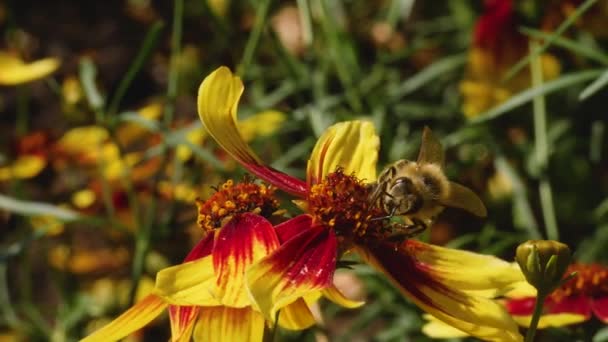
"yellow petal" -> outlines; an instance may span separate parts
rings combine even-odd
[[[301,298],[281,309],[279,313],[278,324],[282,327],[286,329],[293,330],[303,330],[308,328],[315,324],[315,319],[307,304],[305,300]]]
[[[60,63],[58,59],[54,58],[47,58],[27,64],[14,56],[0,51],[0,85],[16,85],[32,81],[46,77],[52,73],[58,68]]]
[[[91,342],[96,341],[105,342],[118,340],[138,330],[147,324],[159,315],[167,307],[167,303],[157,296],[152,294],[143,299],[110,323],[87,337],[81,340],[81,342]]]
[[[85,189],[77,192],[73,194],[71,200],[74,206],[75,206],[80,209],[83,209],[88,207],[94,203],[96,198],[96,196],[95,192],[89,189]]]
[[[428,321],[422,328],[422,332],[426,335],[432,338],[444,339],[451,338],[460,338],[470,336],[470,335],[443,322],[428,314],[422,316]]]
[[[366,303],[363,301],[358,301],[352,300],[346,297],[336,286],[332,284],[332,285],[322,290],[323,296],[335,303],[343,307],[349,308],[354,309],[352,308],[357,308],[361,306]]]
[[[105,128],[98,126],[84,126],[80,127],[74,128],[64,134],[57,143],[58,147],[59,147],[66,152],[71,153],[83,153],[91,150],[100,148],[101,144],[109,138],[109,133]]]
[[[505,289],[525,279],[517,264],[507,262],[491,255],[485,255],[462,250],[447,248],[418,242],[410,243],[411,248],[415,253],[417,260],[430,266],[434,275],[441,278],[441,282],[450,287],[456,288],[460,290],[484,290]]]
[[[538,329],[542,329],[550,327],[560,327],[568,325],[580,323],[585,321],[588,319],[584,315],[580,315],[568,313],[562,313],[558,314],[546,314],[542,315],[539,321],[538,325]],[[531,320],[531,316],[515,316],[514,314],[513,318],[518,324],[525,327],[529,326]]]
[[[250,141],[259,136],[267,136],[275,133],[286,119],[285,114],[275,110],[267,110],[251,116],[239,122],[238,125],[239,130],[242,136],[245,141]]]
[[[229,153],[240,162],[246,164],[261,164],[261,161],[249,147],[244,140],[237,126],[237,109],[239,100],[244,90],[243,84],[239,77],[233,75],[231,71],[225,67],[220,67],[204,79],[200,86],[197,100],[199,116],[205,127],[211,136]]]
[[[197,320],[201,307],[195,306],[190,306],[186,307],[182,306],[169,306],[169,313],[171,329],[171,342],[190,342],[195,324]]]
[[[214,271],[212,258],[210,255],[199,259],[164,269],[158,272],[156,279],[156,288],[158,295],[162,297],[169,303],[175,305],[188,306],[192,305],[203,306],[221,305],[216,298],[217,289],[215,283],[216,279]]]
[[[195,327],[193,337],[194,341],[211,342],[237,341],[242,342],[258,342],[262,341],[264,333],[264,319],[261,314],[249,308],[231,308],[224,306],[202,308],[199,316],[199,320]]]
[[[11,167],[11,174],[13,178],[18,179],[26,179],[31,178],[39,174],[43,170],[46,165],[46,159],[40,156],[34,155],[24,155],[15,160]]]
[[[371,265],[386,275],[403,294],[424,310],[444,322],[475,337],[490,341],[516,342],[523,341],[515,322],[501,305],[491,299],[472,295],[461,290],[447,285],[441,278],[436,278],[433,266],[417,259],[417,255],[422,252],[410,247],[412,243],[417,248],[418,241],[408,240],[406,244],[397,247],[383,244],[367,248],[357,247],[357,252]]]
[[[379,145],[379,137],[376,135],[374,126],[371,122],[363,121],[350,121],[336,124],[328,128],[319,139],[315,146],[308,162],[307,173],[307,179],[309,184],[314,184],[322,181],[327,174],[335,172],[338,167],[342,167],[346,175],[354,173],[358,178],[363,179],[367,182],[372,182],[376,180],[376,167]]]

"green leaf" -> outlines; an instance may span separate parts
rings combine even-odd
[[[590,47],[576,41],[563,37],[554,36],[553,34],[530,28],[524,27],[519,30],[528,36],[542,40],[547,40],[553,36],[553,43],[557,46],[567,49],[578,55],[584,56],[595,61],[608,66],[608,55],[603,51],[598,50],[598,48],[594,46]]]
[[[608,70],[607,70],[601,75],[581,92],[579,96],[579,100],[583,101],[584,100],[591,96],[604,87],[608,84]]]
[[[85,57],[80,60],[79,71],[80,82],[82,83],[83,89],[87,100],[91,108],[95,110],[100,110],[104,105],[105,100],[99,91],[96,84],[96,80],[97,70],[92,60],[87,57]]]
[[[594,69],[567,74],[557,79],[544,83],[541,87],[531,88],[528,89],[515,95],[500,105],[489,110],[470,120],[468,124],[475,124],[494,119],[510,111],[511,110],[529,102],[537,96],[552,93],[561,89],[595,78],[605,70]]]
[[[27,201],[20,200],[0,194],[0,208],[4,209],[8,211],[26,216],[43,215],[51,216],[64,221],[72,221],[81,218],[80,214],[74,211],[56,206],[51,204],[41,202]]]

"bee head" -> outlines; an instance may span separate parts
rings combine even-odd
[[[412,181],[409,177],[400,177],[395,180],[385,195],[384,204],[384,208],[386,212],[396,215],[404,215],[418,210],[422,205],[423,200]]]

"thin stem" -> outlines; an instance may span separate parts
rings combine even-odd
[[[171,41],[171,51],[170,68],[167,91],[167,102],[165,106],[164,121],[165,127],[168,128],[173,121],[173,119],[175,108],[175,102],[177,95],[179,77],[179,73],[177,69],[177,61],[181,52],[182,27],[183,19],[183,0],[175,0],[174,5],[173,21]]]
[[[533,342],[540,317],[541,318],[544,301],[546,297],[546,293],[538,291],[533,314],[525,339],[525,342]]]
[[[540,180],[539,189],[542,213],[547,232],[547,237],[552,240],[559,240],[559,234],[552,197],[551,185],[548,178],[546,172],[548,165],[549,155],[547,131],[546,106],[544,95],[539,94],[533,98],[533,112],[535,136],[535,151],[536,163],[539,173]],[[532,41],[530,44],[530,55],[535,57],[532,58],[531,71],[532,87],[541,87],[543,83],[542,68],[541,62],[537,52],[539,48],[538,43]]]
[[[270,4],[270,0],[260,0],[256,13],[256,17],[253,29],[246,44],[241,63],[237,69],[237,73],[242,77],[251,63],[254,54],[256,49],[263,29],[266,23],[266,18]]]

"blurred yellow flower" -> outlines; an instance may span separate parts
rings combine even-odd
[[[17,85],[33,81],[44,78],[56,71],[60,64],[59,60],[55,58],[46,58],[31,63],[27,63],[15,56],[6,52],[0,52],[0,85]]]
[[[14,179],[28,179],[36,176],[43,170],[47,163],[45,158],[41,156],[35,155],[25,155],[17,158],[13,163],[9,165],[4,167],[0,167],[0,181],[4,181]]]

